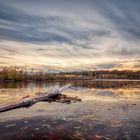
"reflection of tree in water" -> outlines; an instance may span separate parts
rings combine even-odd
[[[138,87],[139,89],[140,85],[139,87],[140,83],[140,81],[98,81],[82,80],[76,80],[74,81],[70,81],[70,84],[71,82],[73,86],[78,87],[94,88],[104,89],[105,88],[116,88],[114,89],[119,88],[127,88]]]
[[[130,88],[135,87],[139,88],[140,87],[139,84],[140,86],[140,81],[99,81],[83,80],[55,80],[57,81],[53,80],[48,80],[50,81],[47,81],[43,82],[45,81],[33,82],[1,82],[0,84],[0,88],[30,88],[34,87],[39,88],[47,88],[55,85],[59,85],[62,86],[66,84],[71,83],[74,87],[87,88],[95,88],[99,89],[110,88]]]
[[[126,88],[131,87],[136,87],[134,86],[139,85],[140,82],[134,81],[95,81],[93,84],[94,87],[97,88],[117,88],[128,87]]]
[[[18,85],[14,82],[1,82],[0,85],[1,88],[16,88],[17,86]]]

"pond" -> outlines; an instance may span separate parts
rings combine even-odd
[[[11,103],[19,100],[23,97],[28,95],[32,96],[38,92],[42,92],[47,90],[51,87],[58,85],[62,86],[68,83],[72,84],[73,88],[69,89],[62,94],[72,97],[78,96],[83,101],[69,104],[54,102],[49,103],[47,102],[39,102],[28,108],[22,108],[0,113],[0,140],[7,139],[5,140],[27,139],[31,140],[32,139],[52,140],[63,139],[81,140],[88,139],[86,140],[101,139],[130,139],[135,140],[140,139],[140,86],[140,81],[135,81],[125,80],[121,81],[117,80],[101,81],[84,80],[82,81],[78,80],[72,81],[64,81],[28,82],[25,83],[21,82],[10,82],[0,83],[0,105]]]

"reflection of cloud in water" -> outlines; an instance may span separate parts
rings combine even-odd
[[[120,87],[120,86],[113,88],[97,88],[92,85],[92,82],[86,82],[87,86],[82,86],[82,82],[80,80],[80,83],[75,81],[72,82],[74,83],[72,83],[75,88],[76,89],[70,89],[64,92],[69,96],[77,96],[83,100],[94,100],[105,101],[109,101],[128,100],[139,100],[140,98],[140,89],[138,86],[134,87],[135,84],[134,83],[131,87],[129,82],[129,87],[127,86]],[[19,100],[20,99],[25,96],[30,95],[32,96],[33,95],[38,92],[42,92],[47,90],[48,88],[53,86],[57,84],[53,82],[42,83],[44,82],[34,83],[30,82],[28,83],[4,83],[0,85],[0,104],[7,103]],[[63,83],[58,83],[61,85],[67,84],[65,82]],[[123,82],[122,82],[123,84],[125,83]],[[68,82],[70,82],[69,80]],[[107,86],[107,83],[106,84]]]
[[[64,93],[70,96],[77,96],[83,99],[84,100],[92,100],[109,101],[113,101],[124,100],[125,102],[126,98],[128,100],[139,100],[140,98],[140,89],[138,88],[127,89],[123,88],[115,89],[101,89],[89,88],[91,89],[87,88],[79,88],[78,91],[74,90],[70,90]]]
[[[108,91],[102,91],[95,93],[97,96],[109,96],[114,97],[115,96],[114,92],[110,91],[106,90]]]
[[[105,90],[107,89],[98,90],[100,89],[96,90],[96,88],[93,92],[94,95],[96,96],[100,96],[114,98],[124,98],[135,99],[139,99],[140,98],[140,94],[138,93],[140,93],[140,89],[139,88],[135,88],[129,89],[122,88],[118,89],[114,90],[116,89],[111,89]]]

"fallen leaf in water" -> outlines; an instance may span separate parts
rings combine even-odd
[[[113,120],[110,122],[110,126],[114,127],[118,127],[122,126],[121,122],[117,120]]]
[[[25,121],[23,122],[27,124],[28,122],[29,121]]]
[[[78,126],[73,128],[77,129],[80,129],[82,127]]]
[[[35,128],[35,130],[39,130],[39,128]]]
[[[83,116],[83,121],[92,121],[96,118],[91,114],[86,114],[88,115]]]
[[[75,140],[85,140],[84,135],[79,131],[74,131],[76,132],[72,132],[74,133],[70,135],[69,138]]]
[[[110,138],[104,136],[96,135],[98,134],[94,135],[90,135],[88,136],[89,140],[110,140]]]

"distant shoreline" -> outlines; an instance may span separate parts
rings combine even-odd
[[[136,81],[140,82],[140,79],[47,79],[43,80],[0,80],[0,82],[39,82],[54,81],[86,81],[97,82],[104,81],[108,82],[113,81],[111,82],[115,82],[119,81],[117,82],[122,81],[120,82],[127,81]]]
[[[91,81],[140,81],[140,79],[94,79]]]

